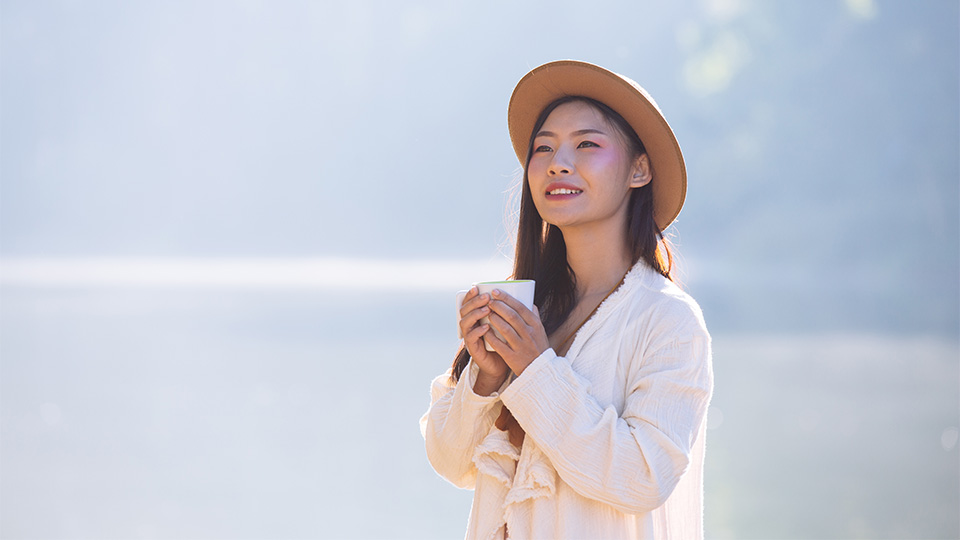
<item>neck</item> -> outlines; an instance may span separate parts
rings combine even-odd
[[[626,232],[624,227],[615,227],[587,228],[579,227],[562,231],[567,253],[567,261],[576,276],[576,292],[578,299],[593,295],[605,295],[618,284],[632,265],[630,254],[626,247]]]

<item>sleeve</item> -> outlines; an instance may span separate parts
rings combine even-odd
[[[648,512],[662,505],[673,491],[689,464],[692,448],[705,415],[712,391],[712,373],[709,335],[701,325],[694,324],[685,331],[672,331],[657,343],[652,343],[630,363],[626,376],[626,396],[622,415],[611,405],[604,407],[589,393],[590,382],[576,373],[567,359],[557,356],[551,348],[533,362],[503,393],[501,398],[530,437],[550,460],[562,480],[582,496],[608,504],[626,513]]]
[[[501,409],[500,391],[486,397],[477,395],[472,389],[478,369],[471,361],[456,384],[452,382],[450,370],[434,379],[431,390],[431,406],[420,420],[420,429],[425,441],[427,457],[436,472],[459,488],[473,489],[476,481],[477,469],[472,460],[474,451],[492,427]],[[501,390],[509,384],[508,381]]]

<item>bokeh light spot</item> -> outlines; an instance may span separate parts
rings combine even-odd
[[[850,13],[856,18],[863,19],[871,19],[877,16],[877,7],[874,0],[845,0],[845,4],[848,11]]]
[[[945,451],[950,451],[955,447],[960,437],[960,431],[956,428],[951,427],[951,428],[944,429],[941,435],[941,445]]]

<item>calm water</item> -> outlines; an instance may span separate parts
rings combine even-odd
[[[428,405],[429,380],[447,367],[456,346],[450,294],[336,294],[306,291],[219,291],[180,289],[51,289],[6,287],[0,293],[0,531],[3,538],[460,538],[472,495],[440,480],[426,462],[416,421]],[[714,335],[716,390],[708,434],[706,527],[711,538],[956,538],[960,532],[960,478],[957,440],[960,349],[954,337],[841,335]]]

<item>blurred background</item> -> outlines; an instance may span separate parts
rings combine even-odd
[[[514,85],[531,67],[570,57],[594,62],[637,79],[655,96],[684,148],[689,174],[688,202],[672,231],[685,287],[699,300],[714,338],[716,393],[709,415],[705,519],[708,538],[957,538],[960,534],[960,158],[960,7],[955,0],[809,0],[805,1],[711,0],[528,3],[501,1],[1,1],[0,6],[0,537],[117,539],[458,538],[463,533],[471,496],[436,477],[425,458],[417,421],[428,405],[430,379],[447,368],[457,348],[452,295],[473,281],[502,278],[510,271],[511,193],[518,169],[506,132],[506,106]]]

